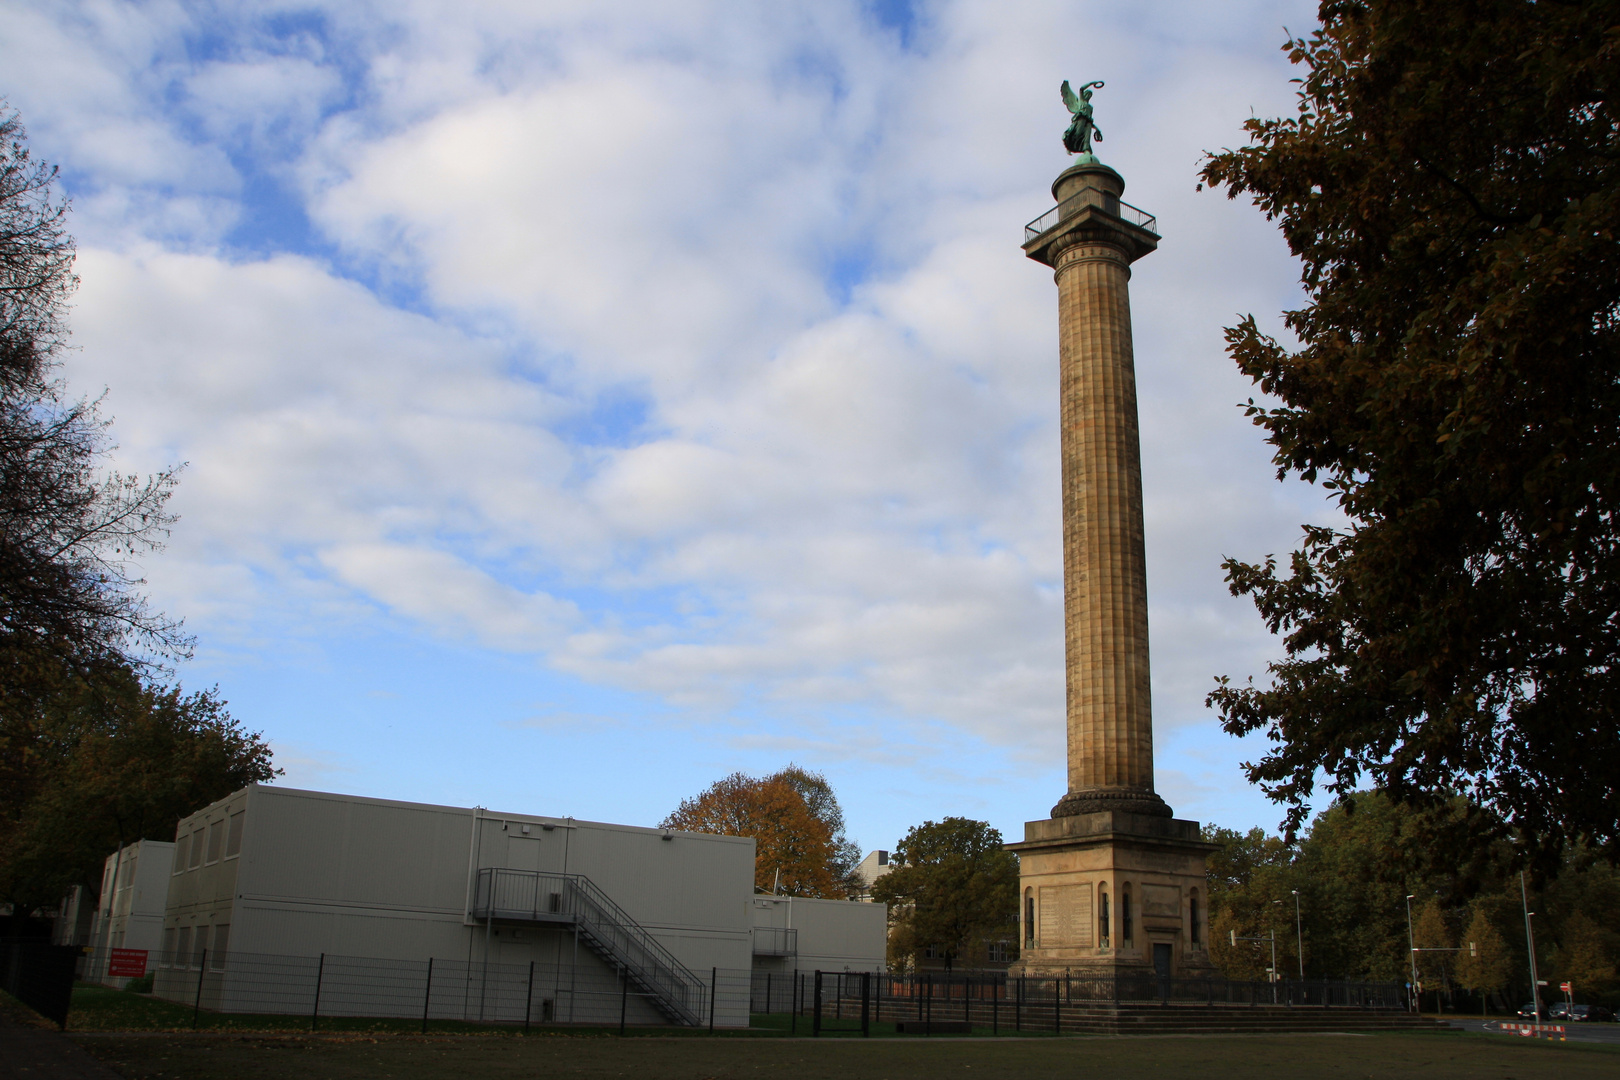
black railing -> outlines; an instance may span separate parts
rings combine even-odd
[[[1026,225],[1024,232],[1024,244],[1030,242],[1087,207],[1095,208],[1158,237],[1156,217],[1106,192],[1096,189],[1085,189],[1062,202]]]
[[[754,956],[797,956],[797,929],[774,927],[753,927],[752,932],[752,951]]]
[[[487,868],[479,870],[472,916],[481,920],[559,922],[574,925],[587,946],[626,973],[628,981],[653,997],[672,1021],[695,1026],[706,1021],[701,1006],[704,983],[585,875]]]

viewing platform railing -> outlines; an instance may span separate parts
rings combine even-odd
[[[1087,188],[1065,200],[1027,224],[1024,231],[1024,243],[1029,243],[1086,207],[1093,207],[1158,237],[1156,217],[1103,191]]]

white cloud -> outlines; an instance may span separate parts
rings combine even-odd
[[[1062,663],[1053,284],[1017,250],[1021,224],[1046,208],[1063,118],[1054,87],[1062,77],[1104,77],[1102,151],[1130,180],[1129,197],[1159,214],[1166,239],[1133,277],[1147,491],[1157,708],[1164,724],[1207,724],[1200,700],[1216,670],[1253,670],[1269,642],[1220,582],[1219,557],[1283,549],[1320,504],[1310,493],[1272,487],[1265,450],[1232,406],[1251,392],[1221,354],[1220,326],[1243,311],[1269,317],[1297,294],[1285,251],[1253,212],[1193,188],[1200,151],[1238,140],[1245,115],[1288,107],[1277,25],[1310,20],[1306,4],[1027,4],[1013,20],[995,4],[929,4],[909,53],[855,4],[695,4],[622,12],[597,4],[247,6],[20,6],[5,53],[39,149],[83,179],[76,381],[109,386],[125,460],[144,469],[187,460],[174,547],[149,568],[155,591],[217,650],[385,623],[511,653],[703,716],[794,716],[794,729],[747,731],[762,746],[843,747],[869,761],[923,761],[914,724],[997,745],[1028,763],[1061,747]],[[261,256],[227,242],[243,226],[290,236],[294,249]]]

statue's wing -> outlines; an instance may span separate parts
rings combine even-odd
[[[1078,112],[1082,102],[1072,90],[1068,81],[1064,80],[1061,86],[1061,93],[1064,103],[1070,112],[1074,113]]]

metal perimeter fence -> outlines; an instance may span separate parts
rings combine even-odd
[[[1066,1011],[1071,1024],[1085,1012],[1117,1006],[1165,1006],[1329,1008],[1372,1010],[1403,1010],[1409,1007],[1404,987],[1400,983],[1327,980],[1244,981],[1221,978],[1180,978],[1127,974],[1100,978],[1076,976],[1037,978],[987,972],[896,974],[851,972],[797,971],[754,974],[750,1008],[755,1013],[791,1012],[791,1030],[798,1031],[802,1019],[809,1034],[869,1032],[871,1022],[918,1023],[924,1025],[956,1023],[1012,1032],[1064,1029]]]
[[[701,985],[690,988],[676,1010],[661,994],[637,984],[634,973],[597,964],[549,963],[506,964],[438,958],[412,961],[325,954],[304,957],[231,951],[224,956],[204,950],[188,954],[154,953],[153,996],[192,1007],[195,1019],[204,1014],[304,1016],[315,1030],[323,1017],[418,1020],[424,1030],[434,1020],[503,1025],[574,1024],[598,1026],[661,1025],[682,1022],[687,1026],[744,1027],[748,1022],[751,971],[714,968],[699,972]]]
[[[700,980],[676,1011],[624,970],[598,964],[548,963],[506,964],[436,958],[412,961],[325,954],[305,957],[235,952],[223,956],[203,950],[191,954],[153,953],[153,995],[192,1008],[194,1021],[207,1014],[305,1016],[312,1030],[325,1018],[396,1019],[428,1025],[436,1021],[528,1027],[537,1024],[612,1026],[684,1025],[734,1029],[749,1026],[751,1014],[787,1014],[789,1031],[811,1034],[868,1033],[873,1022],[965,1023],[995,1031],[1062,1031],[1088,1010],[1117,1005],[1402,1009],[1407,1005],[1401,984],[1327,980],[1261,982],[1126,975],[1111,978],[1010,976],[1004,972],[946,972],[906,974],[788,970],[779,972],[713,968],[694,972]],[[46,971],[48,956],[0,946],[0,985],[21,985],[26,970]],[[43,946],[72,960],[78,949]],[[93,954],[84,966],[102,971]]]

